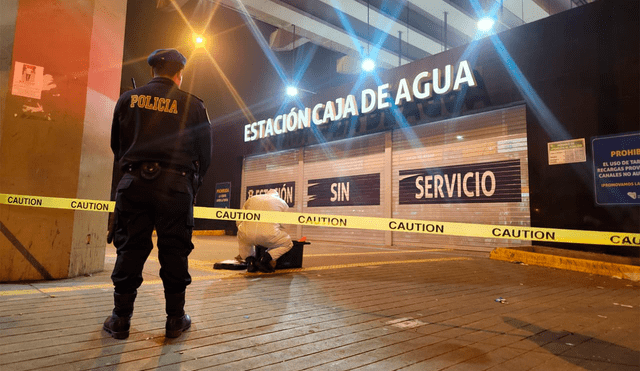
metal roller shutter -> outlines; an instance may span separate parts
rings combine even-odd
[[[385,135],[383,133],[368,136],[308,147],[304,153],[304,177],[305,181],[303,209],[306,213],[340,215],[348,215],[378,217],[383,217],[383,197],[384,167]],[[341,242],[359,242],[369,244],[384,244],[384,232],[341,228],[304,226],[303,234],[312,239]],[[324,181],[330,182],[335,178],[342,178],[357,183],[357,179],[364,179],[364,184],[356,189],[352,185],[350,197],[362,197],[364,203],[378,203],[365,205],[333,206],[324,197],[324,202],[318,202],[316,194],[309,196],[310,189],[314,193],[314,187],[321,185],[326,188]],[[340,190],[340,181],[335,181],[336,191]],[[337,191],[335,199],[340,197]],[[312,206],[319,203],[323,206]]]
[[[393,177],[393,218],[505,225],[530,226],[528,163],[526,127],[526,107],[522,105],[493,111],[395,131],[393,137],[392,173]],[[504,246],[529,245],[528,241],[507,240],[488,238],[442,236],[403,232],[393,232],[393,245],[456,247],[477,247],[481,250]],[[484,188],[491,188],[491,184],[496,184],[491,195],[492,189],[466,189],[464,184],[473,186],[481,183]],[[478,182],[481,173],[488,175]],[[473,196],[467,197],[463,190]]]

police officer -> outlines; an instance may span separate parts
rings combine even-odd
[[[152,234],[156,229],[158,254],[166,304],[166,337],[175,338],[191,326],[191,320],[184,310],[186,287],[192,282],[188,269],[188,256],[193,248],[191,240],[194,223],[193,210],[195,196],[211,161],[211,127],[203,102],[195,96],[179,89],[186,58],[175,49],[159,49],[150,54],[147,61],[152,68],[153,79],[147,85],[125,92],[117,101],[112,124],[111,145],[115,158],[124,173],[116,189],[115,231],[114,244],[117,249],[117,259],[111,276],[114,286],[114,308],[111,316],[106,319],[103,328],[116,339],[128,338],[134,302],[142,280],[143,266],[153,247]]]

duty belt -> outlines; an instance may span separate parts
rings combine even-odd
[[[140,171],[140,176],[145,179],[152,180],[158,177],[163,171],[172,173],[180,175],[185,177],[193,175],[193,171],[182,168],[172,165],[156,162],[141,162],[139,163],[135,163],[125,166],[123,170],[128,173],[132,173]]]

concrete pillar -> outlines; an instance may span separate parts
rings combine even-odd
[[[110,195],[113,157],[109,147],[112,112],[119,94],[127,0],[95,0],[73,1],[43,0],[2,0],[0,66],[0,193],[38,196],[108,200]],[[0,204],[0,281],[13,281],[67,278],[103,270],[108,214],[98,212],[49,209]]]

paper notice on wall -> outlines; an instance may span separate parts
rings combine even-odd
[[[15,65],[14,75],[11,94],[31,98],[40,99],[43,85],[43,75],[44,67],[34,65],[20,62],[16,62]]]
[[[585,138],[577,139],[548,143],[548,159],[549,165],[554,165],[572,163],[586,162],[586,155]]]

